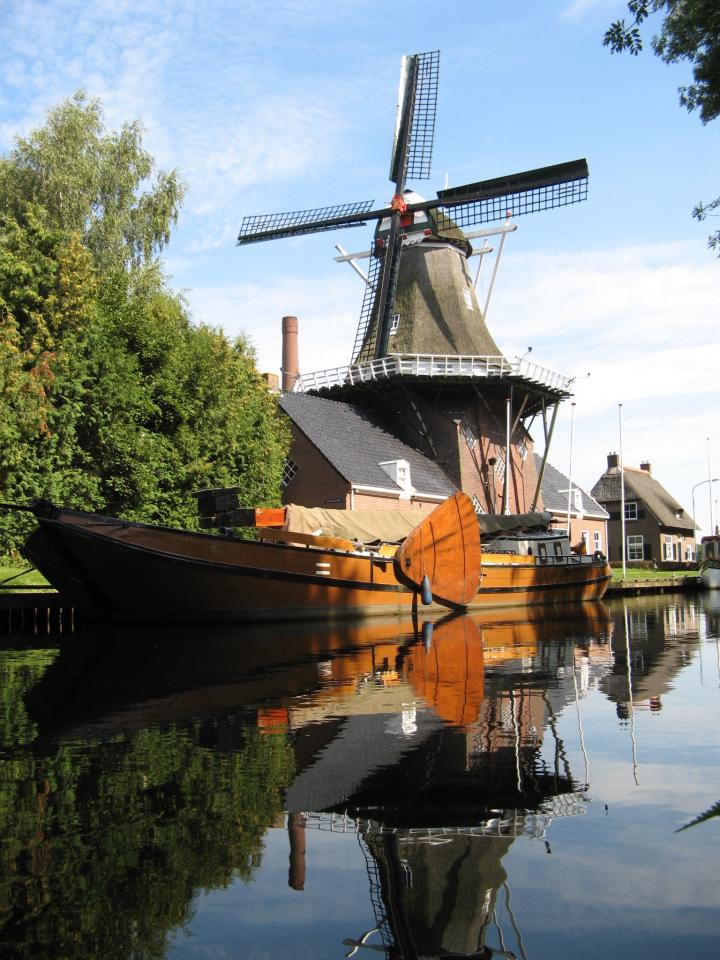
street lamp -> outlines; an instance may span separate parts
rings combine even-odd
[[[708,478],[698,483],[692,487],[692,509],[693,521],[695,525],[695,490],[700,486],[706,484],[711,484],[718,481],[720,478]],[[693,537],[694,535],[695,555],[697,559],[697,540],[694,526]],[[710,486],[710,498],[712,503],[712,489]],[[712,525],[711,527],[710,533],[713,534]],[[711,526],[712,524],[712,516],[711,518]]]

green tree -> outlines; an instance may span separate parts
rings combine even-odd
[[[25,705],[31,690],[53,669],[63,671],[62,654],[51,647],[0,652],[0,898],[0,956],[20,958],[53,957],[59,960],[165,958],[171,936],[191,919],[197,893],[226,886],[234,881],[249,882],[262,863],[264,836],[283,810],[283,790],[295,775],[292,746],[284,733],[263,734],[255,725],[255,710],[125,731],[121,728],[100,737],[74,732],[72,737],[37,739],[37,729]]]
[[[24,203],[34,203],[44,208],[53,226],[70,233],[79,232],[98,266],[113,268],[119,263],[135,266],[150,262],[169,241],[172,226],[176,223],[185,189],[176,172],[155,171],[153,159],[142,146],[142,126],[137,122],[124,125],[118,134],[105,132],[100,102],[79,92],[49,113],[46,125],[24,138],[18,138],[14,150],[0,161],[0,207],[16,215]]]
[[[61,503],[137,519],[189,526],[196,524],[193,490],[207,486],[242,485],[247,506],[278,504],[282,469],[289,443],[289,431],[256,369],[254,351],[244,336],[231,341],[220,331],[192,322],[184,300],[167,286],[159,256],[176,221],[184,189],[175,172],[156,172],[151,156],[143,149],[140,125],[128,124],[118,133],[105,132],[99,103],[80,94],[50,112],[46,126],[20,140],[0,165],[0,501],[25,502],[42,495]],[[0,552],[17,548],[26,533],[22,521],[0,514]]]
[[[632,19],[628,24],[623,18],[613,22],[604,35],[603,42],[613,53],[626,51],[637,56],[643,48],[640,26],[653,14],[663,15],[660,32],[652,38],[651,45],[655,54],[668,64],[686,60],[693,64],[693,83],[679,88],[680,103],[690,111],[698,111],[704,125],[720,116],[720,4],[715,0],[629,0],[627,6]],[[693,216],[702,222],[720,208],[720,196],[707,204],[699,203],[693,211]],[[720,253],[720,230],[709,236],[708,245]]]

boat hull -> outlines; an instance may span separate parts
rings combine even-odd
[[[65,601],[91,618],[139,622],[187,622],[287,620],[368,616],[410,612],[420,603],[416,592],[396,579],[392,558],[284,543],[261,542],[161,528],[59,509],[50,517],[39,517],[40,528],[27,541],[24,553],[62,594]],[[610,576],[606,564],[582,558],[585,562],[545,565],[504,557],[497,562],[482,562],[480,587],[470,603],[471,608],[566,602],[601,598]]]

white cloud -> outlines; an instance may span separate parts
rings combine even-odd
[[[575,0],[561,14],[562,18],[574,21],[579,21],[585,18],[587,14],[597,9],[606,10],[612,13],[617,11],[619,5],[613,0]],[[620,14],[625,12],[624,4],[620,4]]]
[[[222,327],[228,335],[247,334],[256,346],[259,368],[264,371],[279,371],[281,356],[281,318],[285,315],[296,315],[299,319],[299,350],[301,370],[307,372],[344,365],[349,362],[362,294],[361,283],[353,283],[351,278],[336,278],[311,282],[295,277],[278,280],[272,287],[249,283],[224,286],[210,286],[189,291],[186,295],[195,320]]]

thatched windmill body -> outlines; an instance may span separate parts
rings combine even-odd
[[[244,218],[237,243],[243,244],[363,225],[374,220],[377,226],[370,251],[343,255],[337,260],[367,259],[370,267],[364,276],[365,293],[350,365],[298,377],[295,390],[319,393],[383,411],[396,434],[439,462],[460,488],[472,495],[480,512],[525,512],[538,506],[540,481],[533,462],[529,429],[534,418],[541,416],[547,453],[560,401],[570,396],[571,380],[522,360],[510,361],[502,355],[487,327],[468,267],[472,239],[497,233],[504,237],[513,227],[510,217],[575,203],[586,198],[588,170],[584,159],[439,191],[430,201],[407,189],[408,181],[429,178],[433,146],[440,52],[432,51],[403,58],[390,176],[395,191],[388,207],[373,209],[373,201]],[[505,220],[493,229],[467,230]]]

